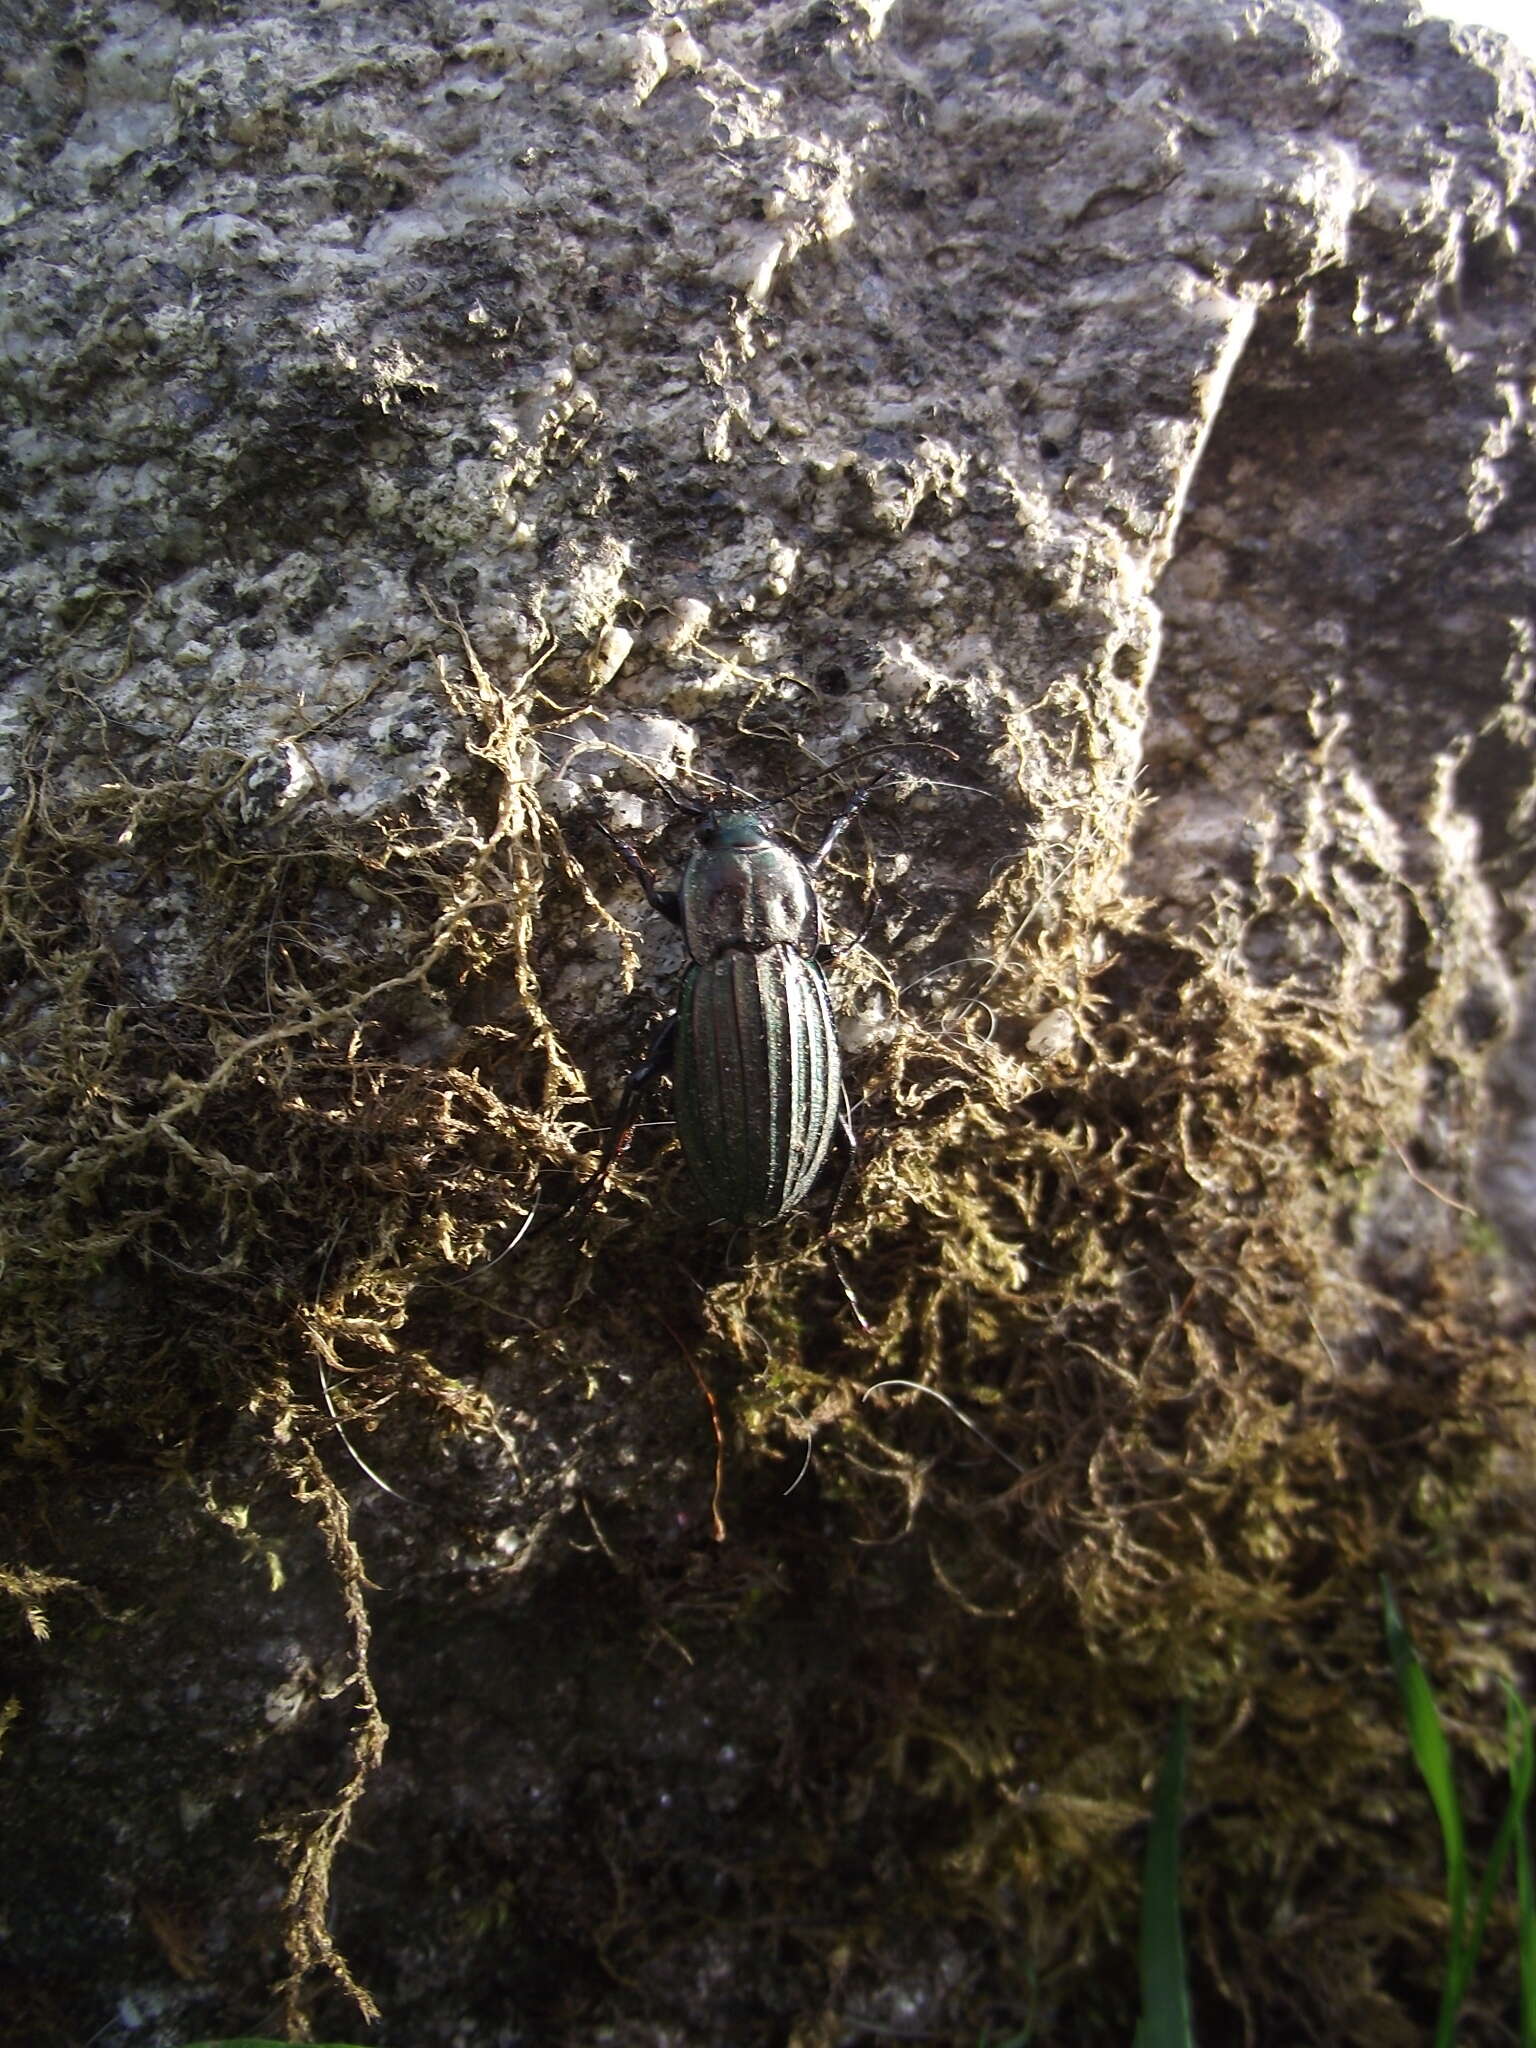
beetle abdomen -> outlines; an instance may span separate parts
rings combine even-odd
[[[674,1076],[677,1124],[685,1155],[706,1199],[723,1219],[748,1224],[774,1220],[803,1199],[822,1168],[837,1122],[840,1082],[837,1040],[826,983],[819,967],[789,944],[778,944],[756,952],[737,947],[690,969],[682,989]]]

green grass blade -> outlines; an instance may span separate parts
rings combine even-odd
[[[1450,2048],[1462,1986],[1467,1933],[1468,1877],[1464,1832],[1453,1779],[1449,1749],[1429,1682],[1411,1642],[1387,1578],[1382,1579],[1385,1632],[1403,1706],[1414,1757],[1439,1819],[1445,1856],[1450,1925],[1446,1975],[1440,2017],[1435,2036],[1436,2048]]]
[[[1518,1836],[1523,1836],[1524,1803],[1517,1788],[1512,1790],[1510,1799],[1500,1823],[1484,1871],[1456,1982],[1457,2005],[1464,1995],[1471,1978],[1495,1895],[1508,1863],[1511,1848]]]
[[[1536,1883],[1533,1879],[1532,1858],[1526,1814],[1536,1776],[1536,1747],[1529,1713],[1511,1687],[1506,1685],[1507,1720],[1517,1886],[1517,1937],[1520,1977],[1520,2048],[1536,2048]]]
[[[1145,1860],[1140,1936],[1141,2014],[1135,2037],[1135,2048],[1193,2048],[1183,1937],[1179,1904],[1179,1838],[1187,1742],[1187,1707],[1179,1704],[1156,1789]]]
[[[1508,1864],[1511,1847],[1519,1842],[1528,1845],[1524,1820],[1532,1786],[1531,1725],[1522,1705],[1510,1686],[1505,1684],[1511,1794],[1490,1852],[1466,1944],[1459,1990],[1464,1994],[1478,1955],[1493,1899]],[[1522,1929],[1522,1993],[1525,1966]]]

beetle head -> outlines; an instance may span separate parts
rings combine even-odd
[[[724,810],[709,809],[702,814],[697,832],[697,839],[700,846],[748,849],[768,844],[770,836],[757,815],[749,811],[736,809]]]

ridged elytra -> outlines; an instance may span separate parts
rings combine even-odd
[[[584,1191],[589,1201],[630,1139],[641,1093],[664,1070],[673,1073],[678,1133],[692,1177],[717,1220],[749,1225],[775,1221],[805,1201],[819,1175],[840,1125],[852,1154],[853,1134],[841,1111],[841,1066],[831,998],[820,965],[821,919],[812,877],[882,779],[853,793],[812,855],[804,859],[770,831],[750,799],[706,806],[681,800],[657,777],[671,805],[697,819],[696,840],[676,889],[663,889],[632,847],[595,820],[655,909],[681,930],[689,956],[677,1012],[662,1023],[642,1064],[629,1077],[601,1164]],[[808,779],[816,782],[863,755],[894,750],[881,742]],[[955,758],[949,749],[919,740],[894,743]]]

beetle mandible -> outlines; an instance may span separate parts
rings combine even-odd
[[[819,961],[822,922],[812,878],[877,785],[856,791],[807,860],[777,839],[745,801],[703,806],[669,800],[699,819],[695,843],[676,889],[664,889],[630,846],[599,824],[656,911],[680,928],[689,957],[676,1012],[663,1022],[643,1063],[628,1078],[613,1133],[595,1181],[599,1183],[630,1139],[640,1094],[662,1071],[672,1071],[677,1129],[691,1175],[719,1219],[743,1225],[776,1221],[804,1200],[823,1168],[840,1121],[851,1149],[853,1135],[841,1113],[841,1065],[830,995]]]

